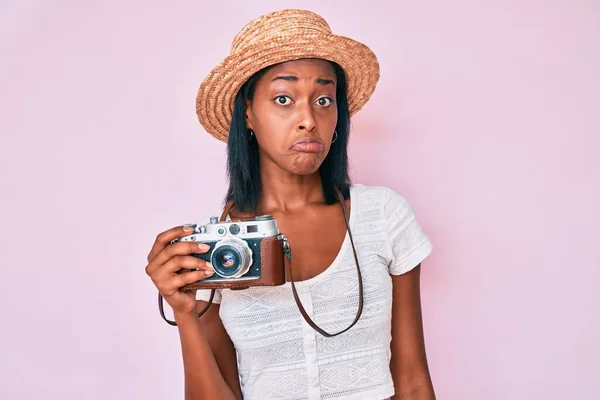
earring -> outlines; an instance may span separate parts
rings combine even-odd
[[[337,140],[338,136],[337,132],[338,131],[334,130],[334,137],[332,141],[330,142],[333,143]]]
[[[248,130],[249,132],[249,140],[253,138],[252,137],[254,136],[254,131],[250,129]]]

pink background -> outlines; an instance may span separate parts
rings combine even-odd
[[[370,45],[381,60],[382,78],[372,101],[356,116],[350,150],[355,181],[367,184],[384,184],[400,191],[410,200],[437,248],[423,268],[423,307],[429,360],[439,399],[455,400],[558,399],[600,399],[600,298],[595,288],[600,280],[600,207],[600,3],[592,0],[400,1],[259,1],[5,1],[0,2],[0,165],[1,169],[0,294],[1,316],[0,399],[182,399],[182,369],[177,331],[159,319],[155,290],[144,272],[146,255],[158,231],[217,212],[226,187],[224,177],[225,146],[203,133],[194,113],[195,92],[202,78],[228,51],[231,39],[246,22],[263,13],[285,7],[309,8],[324,15],[336,33],[354,37]]]

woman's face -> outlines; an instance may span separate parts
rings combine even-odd
[[[246,104],[246,116],[248,128],[253,130],[258,143],[262,167],[272,163],[285,171],[299,175],[307,175],[316,172],[328,153],[337,122],[336,86],[337,82],[334,68],[328,61],[312,59],[286,62],[270,68],[257,82],[253,99]]]

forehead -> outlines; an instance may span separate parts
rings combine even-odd
[[[335,78],[335,72],[331,63],[325,60],[319,59],[303,59],[299,60],[295,60],[275,65],[276,66],[271,67],[265,75],[269,77],[273,77],[277,75],[288,75],[300,77],[312,77],[316,78],[328,76],[327,77]]]

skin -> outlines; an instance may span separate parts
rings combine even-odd
[[[332,262],[340,249],[346,230],[340,205],[325,205],[318,170],[330,148],[338,118],[335,91],[336,80],[334,71],[330,64],[322,60],[299,60],[278,65],[272,68],[258,81],[254,98],[246,104],[246,120],[248,128],[253,130],[258,141],[262,191],[258,213],[273,215],[295,251],[295,280],[299,281],[311,278],[323,272]],[[186,399],[241,399],[235,350],[219,317],[219,305],[215,304],[199,319],[196,314],[207,303],[195,300],[195,295],[177,290],[182,286],[211,275],[212,266],[188,254],[207,251],[205,247],[190,243],[167,244],[173,239],[188,234],[183,227],[175,227],[158,235],[148,257],[147,273],[173,310],[180,334],[184,366]],[[430,400],[435,398],[427,363],[423,334],[420,297],[420,266],[405,274],[392,277],[393,285],[391,367],[396,393],[393,399],[409,399]],[[311,152],[299,151],[293,144],[308,138],[319,143],[312,145],[317,149]],[[175,274],[180,268],[200,268],[201,271]],[[232,210],[232,219],[253,217]],[[350,199],[346,201],[348,209],[352,206]]]

